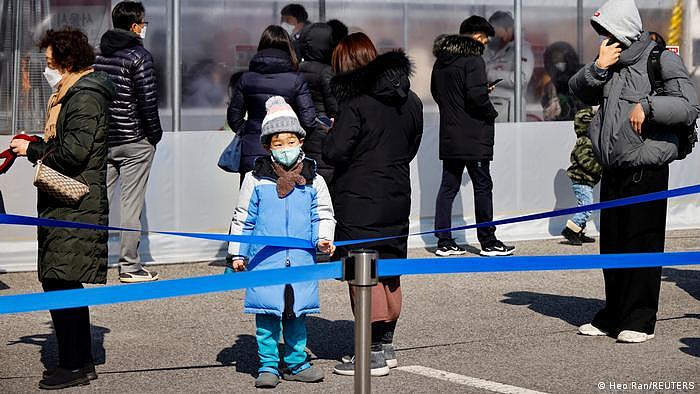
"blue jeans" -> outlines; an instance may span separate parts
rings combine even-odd
[[[305,351],[307,340],[306,324],[304,316],[291,319],[283,319],[274,315],[256,314],[256,336],[258,347],[258,353],[261,366],[258,373],[267,372],[273,373],[279,376],[280,358],[278,350],[278,344],[281,332],[284,337],[284,363],[293,373],[297,373],[311,366],[307,361],[307,355]]]
[[[588,205],[593,203],[593,189],[591,186],[580,184],[572,184],[572,190],[576,197],[578,207]],[[575,214],[571,219],[575,224],[582,228],[585,228],[587,221],[591,218],[592,211],[586,211]]]

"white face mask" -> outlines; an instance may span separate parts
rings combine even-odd
[[[291,37],[293,34],[293,33],[295,26],[291,24],[284,22],[280,25]]]
[[[146,35],[147,25],[144,25],[141,29],[139,36],[143,39],[141,40],[145,39]]]
[[[554,65],[557,70],[561,72],[564,72],[566,69],[567,64],[564,62],[558,62]]]
[[[50,68],[46,66],[44,71],[43,74],[45,78],[49,84],[54,90],[58,84],[61,80],[62,76],[57,70]]]

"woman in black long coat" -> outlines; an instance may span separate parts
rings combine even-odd
[[[335,240],[339,241],[408,234],[411,198],[410,163],[417,153],[421,139],[423,126],[422,102],[410,89],[411,62],[401,50],[377,56],[376,48],[364,33],[355,33],[342,40],[333,53],[333,69],[337,73],[330,84],[338,100],[339,108],[335,123],[326,140],[323,155],[324,159],[335,167],[332,185],[332,195],[337,223]],[[399,277],[384,277],[372,290],[372,375],[388,375],[389,368],[397,365],[392,345],[394,331],[400,314],[402,298]],[[378,251],[380,258],[407,258],[407,238],[400,238],[364,245]],[[336,366],[334,372],[345,375],[353,375],[353,359],[346,359],[347,363]],[[343,248],[338,254],[348,253]]]
[[[241,153],[240,174],[253,170],[255,160],[259,157],[269,155],[260,142],[260,137],[262,121],[266,114],[265,102],[272,96],[282,96],[298,115],[301,126],[310,131],[315,125],[316,110],[305,79],[298,71],[298,63],[288,34],[280,26],[270,25],[262,33],[257,52],[251,60],[249,66],[249,71],[244,73],[235,86],[227,111],[227,121],[232,130],[240,135],[241,141]]]
[[[74,205],[64,203],[42,191],[38,191],[38,214],[40,218],[104,225],[108,224],[108,203],[106,185],[108,110],[109,104],[116,96],[113,84],[105,73],[93,72],[94,52],[85,35],[78,30],[67,29],[57,31],[49,30],[40,41],[40,48],[45,49],[48,67],[45,73],[49,82],[55,90],[50,99],[43,140],[38,142],[16,139],[10,144],[15,153],[35,163],[39,160],[45,165],[65,175],[87,184],[90,192]],[[84,283],[106,283],[108,231],[38,227],[38,276],[45,291],[76,289],[82,288]],[[46,370],[39,386],[45,389],[56,389],[85,384],[97,377],[92,356],[92,341],[88,306],[50,311],[58,345],[59,361],[57,369]]]

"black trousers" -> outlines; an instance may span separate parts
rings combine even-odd
[[[616,336],[621,330],[629,330],[653,334],[655,328],[661,280],[661,267],[617,269],[604,269],[606,305],[594,318],[593,325]],[[664,252],[667,200],[660,200],[651,202],[601,210],[600,254]],[[647,193],[668,190],[668,165],[658,167],[647,167],[630,169],[604,170],[601,186],[601,201],[605,201]]]
[[[451,228],[452,207],[455,198],[460,189],[465,166],[472,181],[474,193],[475,214],[477,223],[493,221],[493,198],[492,194],[493,184],[489,169],[490,161],[443,160],[442,182],[436,199],[435,230],[439,230]],[[477,238],[483,247],[496,240],[495,232],[496,226],[477,228]],[[448,239],[452,237],[451,232],[440,232],[435,235],[440,239]]]
[[[54,329],[57,339],[59,359],[58,367],[73,370],[93,362],[92,351],[92,339],[91,335],[89,311],[88,307],[80,307],[55,310],[50,310]],[[46,292],[53,291],[84,288],[80,282],[65,281],[52,279],[46,279],[42,281],[42,287]]]

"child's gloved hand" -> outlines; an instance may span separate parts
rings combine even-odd
[[[317,245],[318,250],[329,255],[332,255],[335,251],[336,247],[334,246],[332,241],[326,240],[320,240]]]

